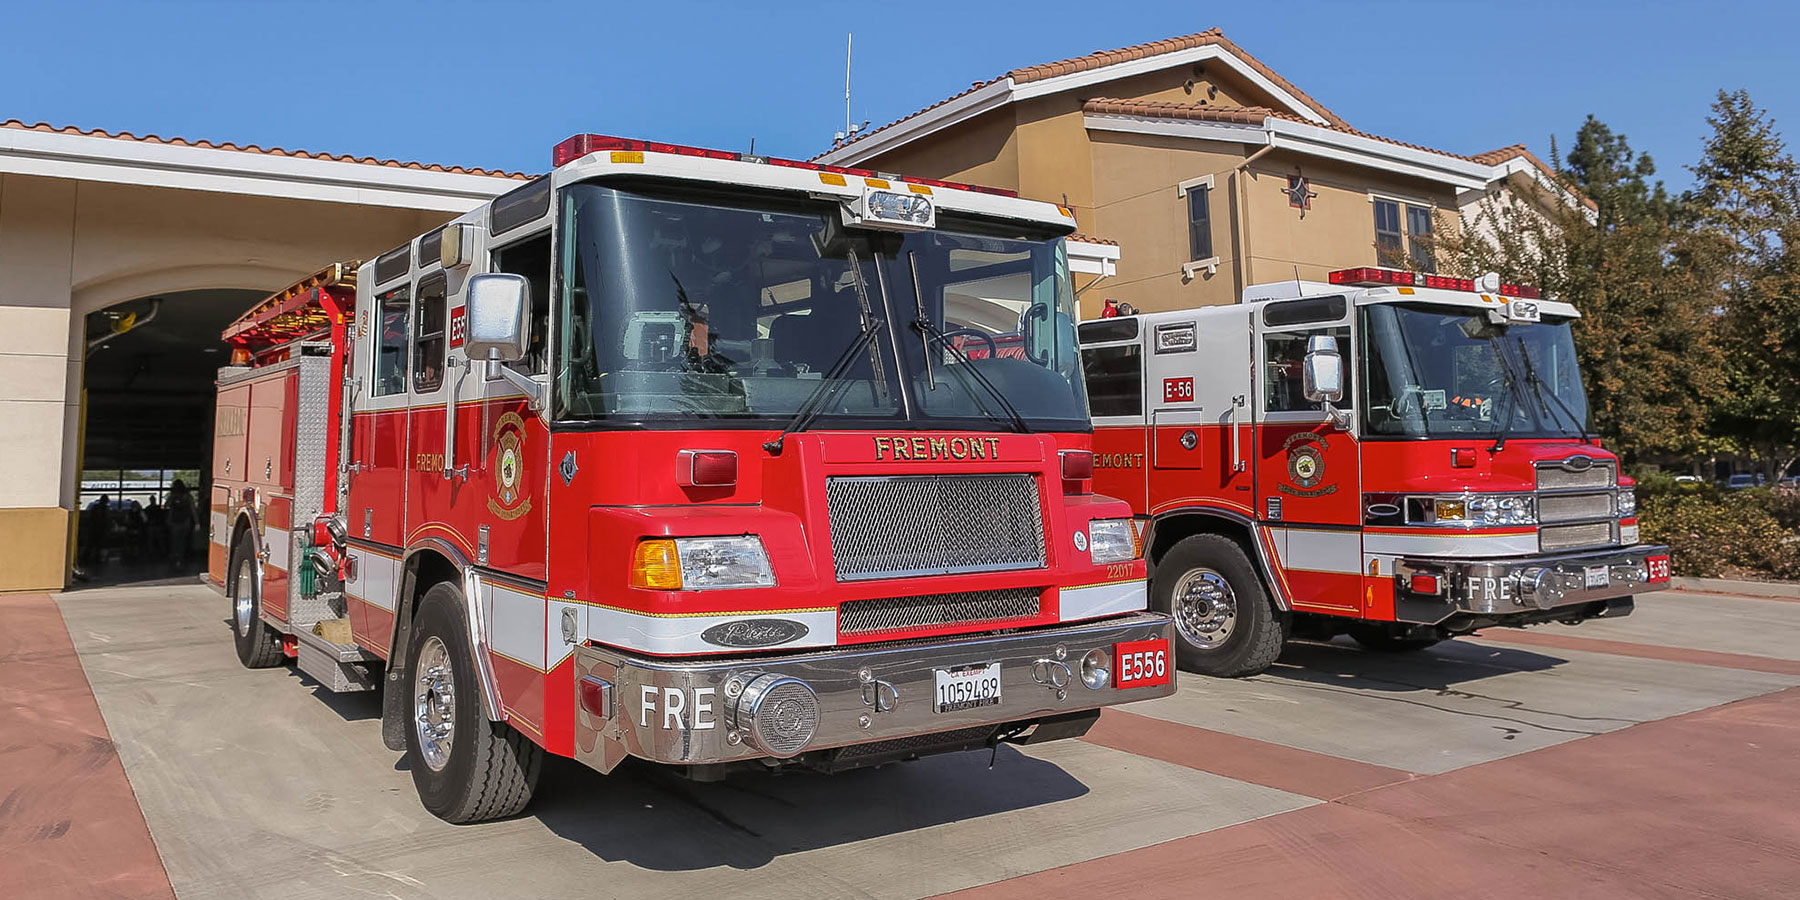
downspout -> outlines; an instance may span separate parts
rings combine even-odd
[[[1246,286],[1253,284],[1251,250],[1250,246],[1246,176],[1248,167],[1262,156],[1276,148],[1271,142],[1250,155],[1234,168],[1232,175],[1234,191],[1234,202],[1238,209],[1238,226],[1234,231],[1234,251],[1239,263],[1237,267],[1238,276],[1237,291],[1240,299]]]

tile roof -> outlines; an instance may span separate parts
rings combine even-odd
[[[1110,50],[1098,51],[1083,56],[1013,69],[995,78],[975,82],[967,89],[879,127],[864,131],[833,147],[830,152],[849,146],[988,86],[1009,79],[1016,84],[1022,84],[1209,45],[1216,45],[1237,57],[1254,70],[1316,111],[1332,125],[1346,127],[1345,121],[1224,36],[1217,27],[1202,32]]]
[[[1514,159],[1523,158],[1552,183],[1557,185],[1574,197],[1591,210],[1598,210],[1597,203],[1567,182],[1563,176],[1529,151],[1525,144],[1520,143],[1477,154],[1472,158],[1479,162],[1490,165],[1497,165]]]
[[[1077,233],[1074,233],[1067,236],[1068,241],[1114,246],[1119,246],[1118,242],[1114,240]]]
[[[130,132],[111,133],[102,129],[82,129],[71,126],[54,126],[44,122],[28,123],[15,119],[0,121],[0,128],[124,140],[162,145],[234,151],[286,157],[353,163],[440,173],[524,179],[534,176],[523,173],[473,167],[449,166],[416,162],[311,152],[274,147],[264,148],[253,144],[241,146],[230,142],[220,143],[204,140],[192,140],[180,137],[164,138],[154,134],[138,136]]]

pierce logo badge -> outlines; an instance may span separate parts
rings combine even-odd
[[[713,645],[736,648],[761,648],[789,643],[805,637],[810,630],[804,623],[784,619],[746,619],[717,624],[706,629],[701,634],[701,640]]]

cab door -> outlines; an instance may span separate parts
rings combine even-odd
[[[1330,296],[1267,303],[1254,314],[1257,371],[1255,479],[1256,516],[1268,529],[1278,571],[1297,610],[1358,616],[1361,610],[1362,520],[1361,516],[1360,445],[1356,437],[1355,406],[1358,373],[1353,362],[1349,303],[1345,297]],[[1334,405],[1342,418],[1333,417],[1322,402],[1305,399],[1303,370],[1308,341],[1317,334],[1333,337],[1343,364],[1344,394]]]
[[[1138,515],[1147,513],[1145,402],[1143,347],[1137,317],[1122,317],[1083,323],[1079,328],[1084,379],[1093,425],[1092,449],[1095,455],[1094,492],[1127,501]]]

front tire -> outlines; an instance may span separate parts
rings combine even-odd
[[[1175,618],[1177,661],[1182,670],[1217,677],[1241,677],[1261,673],[1275,661],[1285,641],[1288,617],[1275,608],[1253,564],[1237,542],[1220,534],[1200,534],[1181,540],[1158,561],[1152,587],[1157,609],[1170,613]]]
[[[232,606],[232,629],[238,657],[244,667],[254,669],[275,667],[284,661],[279,634],[262,620],[261,581],[257,573],[255,541],[253,535],[246,531],[240,538],[232,556],[230,581]]]
[[[423,806],[438,817],[456,825],[514,816],[529,804],[542,763],[542,749],[507,724],[489,721],[483,713],[473,654],[468,642],[463,595],[456,585],[446,582],[433,585],[421,599],[406,657],[408,677],[388,688],[408,691],[407,761]]]

